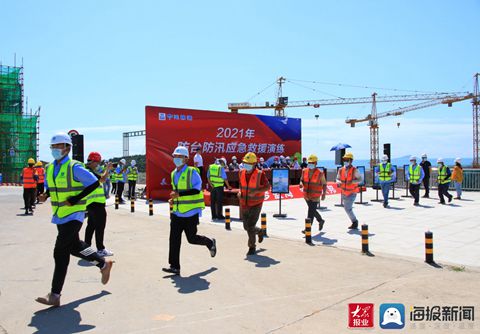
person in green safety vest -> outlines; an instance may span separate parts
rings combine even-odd
[[[127,169],[126,174],[127,172],[127,178],[129,187],[128,192],[128,199],[135,199],[135,189],[138,178],[138,169],[136,166],[136,161],[132,160],[130,165]]]
[[[445,198],[443,197],[447,197],[449,203],[452,201],[453,197],[448,191],[451,180],[451,172],[449,168],[450,167],[445,166],[443,158],[439,158],[437,161],[438,167],[438,174],[437,178],[438,186],[438,195],[440,200],[439,204],[445,204]]]
[[[173,210],[170,216],[169,259],[169,267],[162,268],[162,271],[176,275],[180,275],[180,252],[182,232],[185,232],[188,242],[192,244],[203,245],[209,249],[211,257],[215,257],[217,251],[216,240],[197,234],[197,227],[202,211],[205,207],[204,198],[202,188],[202,181],[200,175],[195,168],[187,165],[189,154],[188,149],[183,146],[178,146],[173,153],[173,161],[176,167],[171,174],[171,180],[172,190],[169,201],[173,206]]]
[[[231,189],[231,187],[228,181],[225,169],[227,163],[225,157],[219,158],[221,159],[216,159],[215,164],[211,164],[207,172],[207,180],[210,187],[210,203],[212,218],[212,220],[221,219],[225,219],[223,212],[223,207],[224,185]]]
[[[425,175],[423,170],[420,165],[417,164],[417,156],[411,156],[410,160],[410,164],[406,171],[405,170],[406,176],[407,181],[408,179],[409,185],[409,189],[410,193],[414,199],[414,206],[419,206],[419,201],[420,185]]]
[[[37,302],[52,306],[60,306],[60,297],[66,276],[71,254],[93,263],[101,270],[101,283],[106,284],[109,280],[113,262],[105,259],[97,254],[97,252],[80,239],[79,235],[85,216],[87,197],[101,185],[96,177],[86,169],[81,162],[71,160],[68,156],[72,147],[71,137],[64,133],[57,133],[51,138],[50,147],[54,162],[47,166],[45,184],[46,192],[39,197],[40,202],[44,202],[47,198],[51,196],[52,216],[52,223],[56,225],[58,233],[53,254],[55,262],[55,266],[52,283],[51,290],[46,296],[36,298]]]
[[[389,191],[395,177],[394,173],[395,173],[394,169],[389,161],[388,155],[383,155],[381,162],[377,167],[376,173],[376,177],[377,181],[380,185],[383,197],[383,207],[386,208],[388,207]]]
[[[114,195],[116,195],[117,184],[116,175],[115,168],[116,170],[116,164],[113,164],[114,170],[113,168],[110,172],[110,177],[112,188],[111,193]]]

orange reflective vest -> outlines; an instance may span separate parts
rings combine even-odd
[[[36,170],[36,172],[38,176],[38,183],[42,184],[43,182],[44,184],[45,176],[45,171],[43,167],[37,167]]]
[[[323,190],[323,186],[321,182],[323,177],[323,173],[320,169],[316,168],[314,170],[311,179],[309,179],[309,174],[310,168],[304,168],[302,178],[304,198],[319,198],[322,194]]]
[[[341,191],[343,195],[348,196],[354,193],[358,193],[358,185],[355,183],[353,183],[356,168],[352,166],[352,167],[348,169],[348,172],[346,172],[346,167],[342,167],[340,170],[340,176],[341,186],[340,184]]]
[[[244,207],[248,206],[250,207],[259,205],[263,203],[265,195],[263,191],[259,191],[262,173],[263,172],[255,168],[251,175],[248,184],[247,181],[246,175],[247,173],[244,168],[240,172],[240,176],[239,180],[241,193],[240,206]]]
[[[22,174],[23,176],[23,187],[26,188],[36,188],[36,182],[34,178],[34,175],[36,175],[36,172],[34,168],[32,167],[25,167],[23,170]]]

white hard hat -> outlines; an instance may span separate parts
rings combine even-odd
[[[172,154],[173,155],[182,155],[186,157],[189,157],[189,152],[187,148],[183,146],[178,146],[174,151]]]
[[[71,137],[68,134],[62,132],[55,134],[51,139],[50,145],[58,144],[67,144],[72,145]]]
[[[444,159],[442,158],[438,158],[437,161],[437,163],[444,163]]]
[[[411,156],[409,160],[410,161],[416,161],[417,159],[417,157],[415,156]]]
[[[126,164],[126,160],[123,158],[119,161],[123,164]]]
[[[286,158],[282,155],[281,154],[280,159],[284,159]]]
[[[131,165],[136,165],[136,161],[134,160],[132,160],[131,163]]]
[[[387,156],[386,154],[382,156],[382,161],[388,161],[388,154]]]
[[[264,158],[262,157],[260,157],[260,162],[264,162]]]
[[[221,159],[220,157],[220,161],[222,161],[226,166],[227,163],[226,158],[222,157]]]
[[[238,157],[234,156],[233,155],[232,160],[236,160],[237,158]]]
[[[427,158],[427,154],[425,153],[423,153],[421,157],[423,158]]]
[[[459,157],[455,159],[455,163],[458,163],[456,162],[460,163],[461,161],[461,157],[460,159]]]

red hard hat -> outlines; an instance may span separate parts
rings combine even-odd
[[[87,160],[89,161],[96,162],[101,162],[101,155],[97,152],[91,152],[88,156]]]

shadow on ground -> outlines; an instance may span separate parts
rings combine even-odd
[[[332,245],[338,242],[338,239],[332,239],[325,237],[324,236],[325,232],[319,232],[317,235],[313,236],[312,235],[312,240],[318,242],[322,243],[324,245]]]
[[[179,275],[168,275],[163,278],[171,278],[177,289],[179,293],[186,294],[192,293],[197,291],[201,291],[209,289],[210,282],[203,278],[202,277],[207,275],[217,270],[216,266],[207,270],[187,277],[183,277]]]
[[[95,300],[112,293],[104,290],[100,293],[74,301],[57,308],[52,307],[35,312],[28,326],[36,328],[38,330],[34,334],[55,334],[78,333],[94,329],[95,325],[81,324],[82,318],[80,312],[74,309],[81,305],[81,304]]]
[[[279,264],[281,262],[267,256],[261,255],[258,254],[261,253],[265,251],[265,249],[259,249],[256,253],[255,255],[249,255],[244,259],[250,262],[256,263],[255,267],[263,268],[267,268],[271,266]]]

